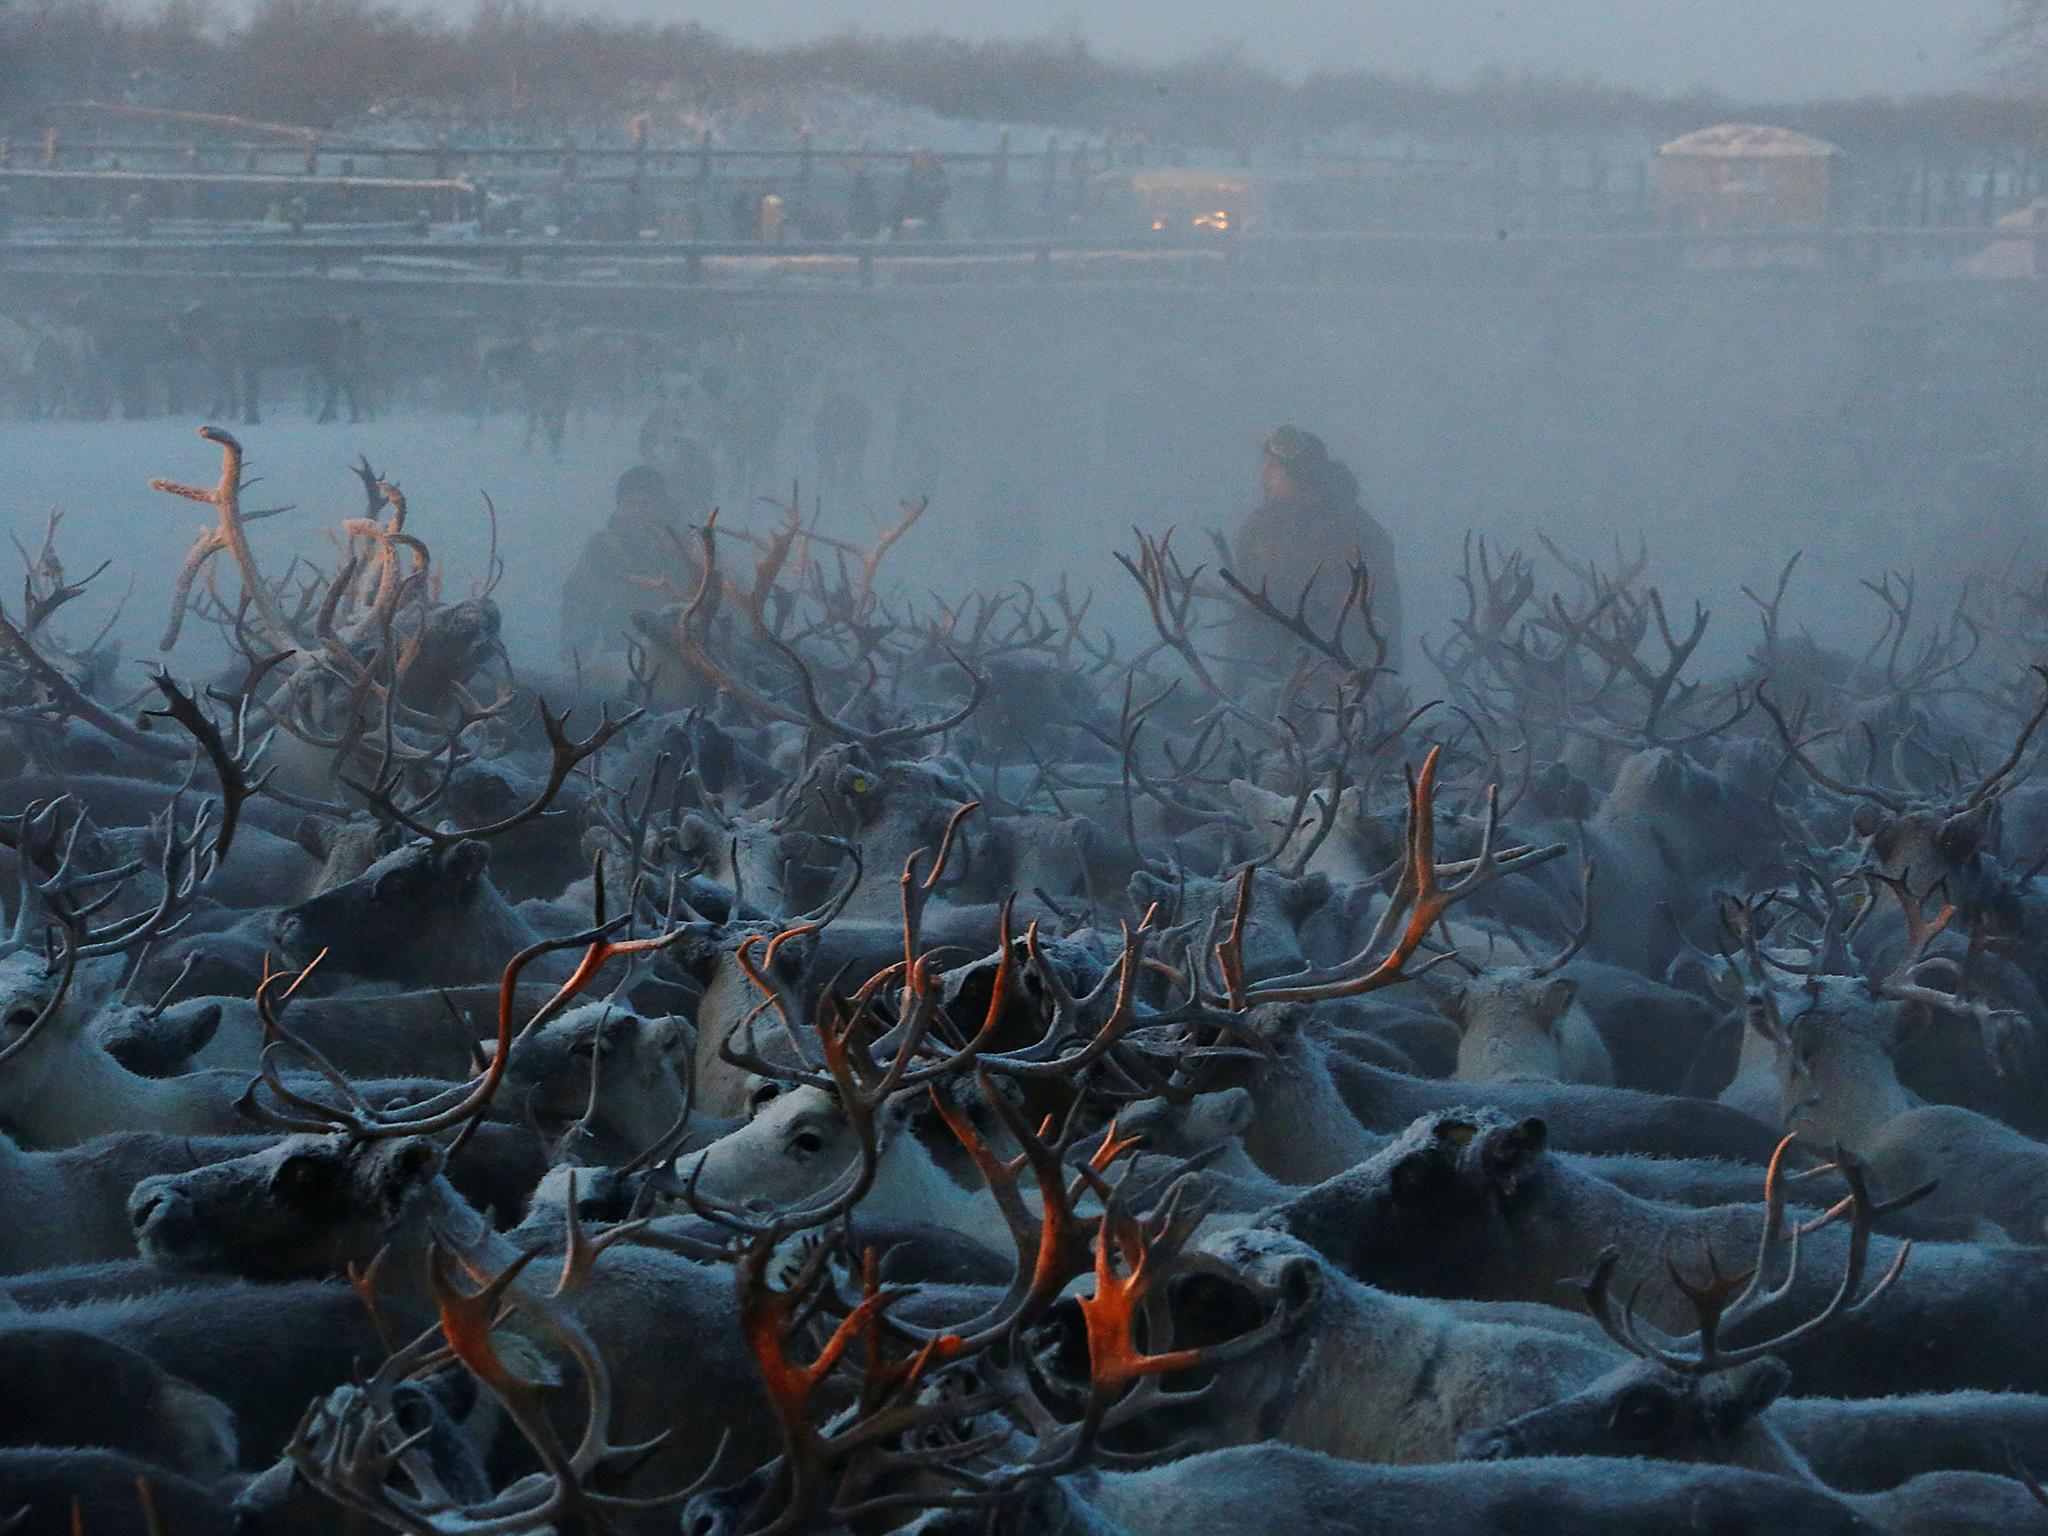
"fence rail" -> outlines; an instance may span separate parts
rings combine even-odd
[[[674,238],[710,238],[756,218],[729,200],[777,195],[797,222],[858,222],[861,203],[891,222],[936,186],[951,232],[990,237],[1064,229],[1118,200],[1117,181],[1148,171],[1192,169],[1198,174],[1258,180],[1263,198],[1281,181],[1320,181],[1321,219],[1288,219],[1289,227],[1360,226],[1361,188],[1403,188],[1470,200],[1534,199],[1543,206],[1526,221],[1542,228],[1567,217],[1640,218],[1649,188],[1645,166],[1622,176],[1602,157],[1579,187],[1542,173],[1532,188],[1509,189],[1516,176],[1469,153],[1426,153],[1421,146],[1337,151],[1296,144],[1211,148],[1151,145],[1138,138],[1052,137],[1019,146],[1000,131],[988,147],[930,151],[816,144],[806,135],[789,144],[734,146],[715,143],[708,131],[688,144],[535,142],[513,144],[399,143],[275,131],[262,137],[80,137],[53,128],[39,137],[0,138],[0,174],[38,172],[46,179],[18,181],[22,212],[107,213],[81,204],[95,185],[175,211],[231,218],[250,210],[236,204],[231,176],[281,178],[260,191],[329,211],[351,199],[372,199],[388,214],[409,183],[463,184],[475,192],[471,215],[512,200],[522,207],[494,215],[499,229],[521,221],[619,237],[653,227]]]
[[[655,143],[644,133],[625,141],[467,144],[449,138],[398,142],[192,113],[75,102],[58,117],[0,140],[0,170],[149,171],[165,176],[165,195],[197,201],[207,193],[197,182],[181,193],[174,178],[233,172],[292,178],[296,193],[326,207],[346,182],[465,181],[503,196],[546,201],[549,223],[565,226],[593,218],[641,219],[677,237],[709,238],[728,218],[722,199],[737,189],[813,204],[840,202],[856,169],[888,187],[907,175],[916,150],[814,142],[808,134],[782,144],[728,145],[704,131],[691,143]],[[1490,228],[1561,230],[1648,228],[1654,224],[1653,142],[1567,134],[1410,136],[1371,148],[1328,147],[1297,141],[1206,145],[1152,143],[1139,136],[1064,135],[1013,143],[1007,131],[993,134],[987,146],[933,151],[951,178],[951,213],[975,233],[1008,236],[1043,222],[1048,233],[1089,212],[1093,184],[1106,173],[1182,167],[1298,173],[1319,181],[1327,219],[1293,221],[1289,227],[1367,226],[1393,210],[1345,193],[1363,183],[1382,187],[1415,227],[1472,227],[1475,208]],[[1997,151],[1884,143],[1852,147],[1834,192],[1838,220],[1937,228],[1984,224],[2048,194],[2048,148],[2028,143]],[[159,123],[160,137],[122,126],[138,120]],[[1441,218],[1413,217],[1433,201]]]
[[[1740,278],[1769,281],[2036,280],[2048,275],[2048,229],[1873,227],[1694,233],[1540,234],[1506,237],[1388,232],[1299,234],[1180,231],[1143,238],[920,240],[880,242],[629,241],[436,237],[171,236],[156,238],[17,234],[0,240],[0,272],[38,272],[88,280],[97,275],[241,275],[304,280],[375,277],[421,284],[543,282],[630,288],[746,286],[821,287],[1085,281],[1139,285],[1194,281],[1245,286],[1359,287],[1472,283],[1562,285]]]

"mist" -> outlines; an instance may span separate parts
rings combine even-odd
[[[1825,1536],[2036,1529],[2047,1501],[2048,1158],[2048,0],[1276,4],[349,0],[0,0],[0,528],[0,856],[0,1531],[7,1536],[1048,1536],[1627,1536],[1678,1529]]]

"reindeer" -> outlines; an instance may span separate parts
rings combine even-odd
[[[93,1139],[59,1151],[28,1152],[7,1135],[0,1134],[0,1272],[6,1275],[133,1257],[137,1251],[127,1208],[129,1194],[140,1180],[161,1174],[186,1171],[210,1160],[247,1153],[261,1143],[258,1137],[197,1138],[134,1130]]]
[[[203,1536],[227,1536],[236,1529],[232,1501],[223,1487],[169,1472],[149,1462],[114,1450],[71,1447],[0,1450],[0,1500],[9,1504],[14,1529],[26,1536],[63,1536],[77,1528],[143,1536],[155,1530],[175,1530]]]
[[[434,515],[365,461],[324,556],[280,563],[239,441],[213,427],[219,479],[162,488],[207,516],[172,585],[164,652],[222,657],[203,677],[124,676],[49,528],[0,616],[0,873],[16,887],[0,969],[0,1342],[59,1332],[83,1360],[123,1350],[223,1406],[250,1481],[236,1510],[163,1469],[161,1519],[253,1529],[659,1529],[760,1532],[1311,1525],[1340,1497],[1346,1527],[1920,1529],[2037,1519],[1992,1437],[2035,1462],[2039,1388],[2025,1322],[2047,1290],[2035,1243],[2034,874],[2014,839],[2041,701],[1994,671],[2024,653],[2027,605],[1967,603],[1930,636],[1901,577],[1874,583],[1886,626],[1861,662],[1791,641],[1787,568],[1747,669],[1710,671],[1706,609],[1670,603],[1640,553],[1546,569],[1486,544],[1470,549],[1438,703],[1403,686],[1369,580],[1280,594],[1144,531],[1123,561],[1144,606],[1135,638],[1068,587],[906,597],[882,567],[928,513],[915,502],[855,541],[794,492],[752,526],[714,516],[686,539],[683,586],[646,588],[620,671],[555,680],[515,670],[494,547],[465,591],[424,537]],[[102,1449],[0,1448],[0,1480],[49,1521],[49,1479],[70,1475],[94,1522],[151,1526],[118,1444]],[[1510,1449],[1607,1453],[1446,1467],[1464,1436]],[[1219,636],[1250,631],[1263,657],[1219,655]],[[1795,672],[1820,702],[1783,711]],[[1987,769],[1970,741],[2017,742]]]
[[[11,1388],[4,1414],[0,1414],[0,1446],[96,1446],[132,1456],[202,1483],[232,1475],[238,1462],[234,1419],[226,1404],[167,1374],[144,1355],[90,1334],[30,1325],[0,1331],[0,1363],[6,1366]]]
[[[1694,1210],[1642,1200],[1548,1153],[1543,1122],[1470,1112],[1425,1117],[1366,1164],[1278,1206],[1265,1219],[1328,1252],[1348,1274],[1403,1292],[1558,1304],[1573,1299],[1563,1281],[1590,1270],[1606,1249],[1628,1235],[1658,1252],[1731,1252],[1785,1239],[1784,1143],[1763,1209],[1749,1205]],[[1859,1397],[1881,1393],[1897,1351],[1914,1348],[1912,1371],[1923,1390],[2039,1390],[2038,1379],[2001,1347],[1972,1348],[1954,1339],[1936,1350],[1925,1330],[1928,1315],[1968,1316],[1995,1294],[2022,1295],[2043,1284],[2036,1250],[1932,1242],[1916,1244],[1914,1269],[1893,1286],[1892,1308],[1839,1314],[1827,1331],[1804,1336],[1785,1358],[1812,1390]],[[1894,1263],[1899,1249],[1870,1231],[1896,1204],[1872,1196],[1857,1205],[1858,1224],[1848,1234],[1831,1225],[1804,1238],[1805,1257],[1847,1265],[1860,1247]],[[1796,1272],[1787,1294],[1796,1307],[1822,1294],[1808,1267]],[[1659,1327],[1676,1328],[1685,1315],[1667,1302],[1645,1316]],[[1613,1284],[1631,1286],[1642,1271],[1623,1254]]]
[[[1461,1030],[1455,1078],[1461,1082],[1562,1081],[1611,1086],[1614,1080],[1612,1059],[1591,1018],[1576,1006],[1577,984],[1559,973],[1585,948],[1592,931],[1591,892],[1597,866],[1589,859],[1583,866],[1581,923],[1563,948],[1550,957],[1528,966],[1474,968],[1470,982],[1455,987],[1440,1004]]]

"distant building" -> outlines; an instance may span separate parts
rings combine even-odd
[[[1125,204],[1142,225],[1161,233],[1181,234],[1191,230],[1227,231],[1257,226],[1268,212],[1274,173],[1245,170],[1165,168],[1139,171],[1109,171],[1095,179],[1113,203]]]
[[[1833,185],[1843,153],[1831,143],[1792,130],[1752,124],[1725,124],[1691,132],[1660,147],[1655,164],[1656,184],[1666,226],[1677,231],[1704,233],[1820,227],[1828,223]]]

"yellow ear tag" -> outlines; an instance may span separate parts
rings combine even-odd
[[[854,793],[866,793],[870,787],[870,782],[866,776],[857,776],[852,780],[851,787]]]
[[[1466,1146],[1473,1140],[1477,1129],[1471,1122],[1447,1121],[1439,1124],[1436,1131],[1437,1139],[1459,1148]]]

